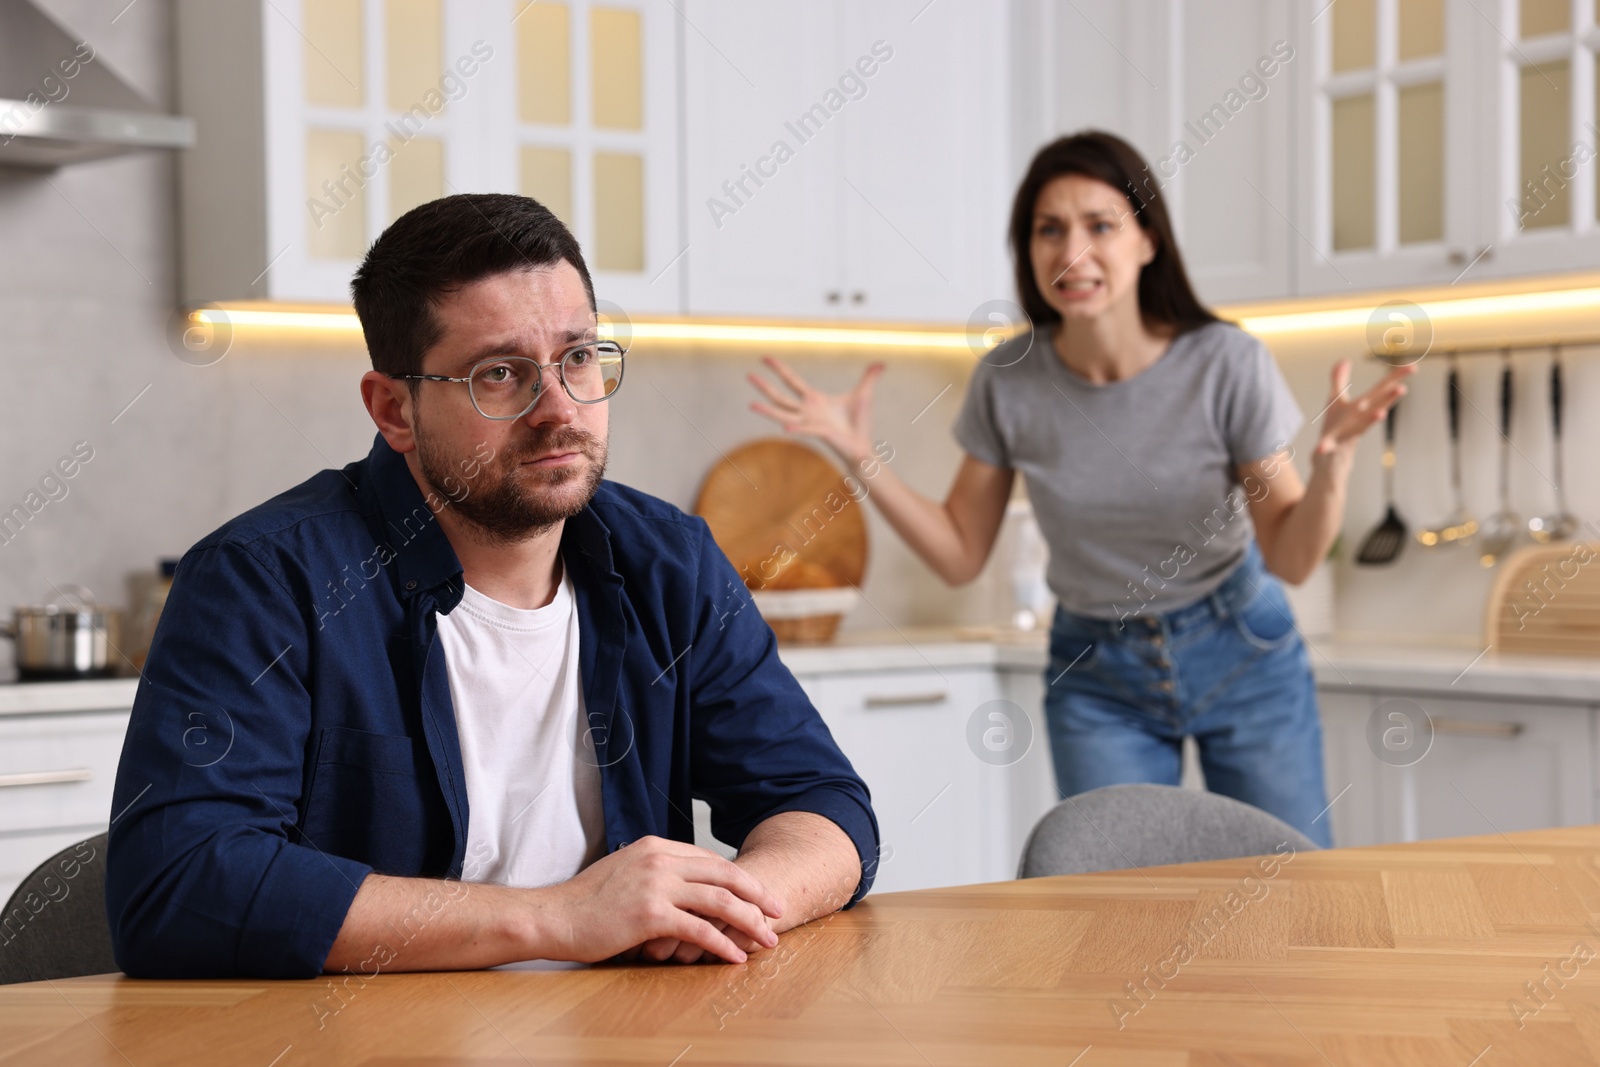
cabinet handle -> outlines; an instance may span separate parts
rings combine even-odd
[[[63,784],[90,780],[93,775],[89,768],[73,768],[53,771],[27,772],[0,775],[0,788],[55,784]]]
[[[1519,736],[1525,729],[1525,724],[1518,722],[1486,722],[1430,716],[1432,727],[1436,733],[1447,733],[1461,735],[1510,739]]]
[[[826,302],[830,304],[838,304],[842,298],[842,292],[835,290],[833,291],[828,291],[825,295]]]
[[[930,692],[884,695],[868,695],[863,702],[867,708],[897,707],[945,703],[949,698],[949,693],[945,691],[928,691]]]
[[[863,304],[866,300],[866,294],[862,291],[857,290],[851,294],[851,299],[853,303],[858,305]]]

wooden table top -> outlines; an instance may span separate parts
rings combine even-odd
[[[884,895],[785,935],[779,946],[743,965],[629,966],[403,975],[331,981],[136,981],[112,975],[0,987],[0,1064],[209,1064],[292,1065],[611,1064],[689,1067],[696,1064],[895,1065],[1362,1065],[1600,1064],[1600,826],[1231,861]]]

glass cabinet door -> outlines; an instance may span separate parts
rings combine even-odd
[[[538,198],[568,224],[584,249],[600,298],[643,313],[676,312],[682,309],[682,279],[672,270],[683,250],[678,204],[677,27],[670,0],[261,0],[255,11],[263,43],[267,221],[261,299],[345,302],[351,274],[377,235],[408,209],[454,192],[518,192]]]
[[[1489,79],[1498,106],[1486,117],[1495,137],[1493,227],[1498,273],[1523,274],[1594,268],[1600,258],[1600,185],[1594,177],[1600,133],[1596,126],[1597,101],[1596,52],[1600,50],[1600,4],[1592,0],[1509,0],[1494,7],[1493,40],[1486,52],[1496,76]]]
[[[304,0],[264,5],[262,16],[266,85],[263,93],[267,128],[268,269],[262,297],[320,302],[348,300],[349,277],[376,236],[402,213],[449,192],[452,176],[471,169],[470,145],[461,105],[481,67],[481,57],[449,31],[450,0]]]
[[[1462,73],[1470,66],[1473,28],[1460,25],[1463,8],[1451,0],[1340,0],[1304,5],[1302,31],[1309,41],[1309,88],[1302,110],[1305,174],[1301,269],[1305,292],[1371,289],[1380,285],[1453,280],[1473,259],[1472,226],[1465,206],[1473,196],[1470,168],[1454,165],[1471,151],[1471,79]]]
[[[1302,108],[1301,154],[1308,162],[1302,182],[1301,292],[1321,293],[1461,282],[1592,269],[1600,262],[1600,127],[1596,55],[1600,50],[1600,0],[1325,0],[1308,0],[1301,8],[1302,30],[1314,47],[1315,65]]]
[[[637,310],[674,311],[681,309],[680,279],[671,270],[682,248],[676,224],[676,48],[672,9],[659,0],[536,0],[511,0],[515,106],[509,129],[502,131],[509,144],[491,148],[503,159],[496,172],[509,175],[509,188],[543,202],[574,231],[596,278],[597,297]]]

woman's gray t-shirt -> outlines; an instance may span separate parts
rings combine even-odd
[[[1177,336],[1158,360],[1133,378],[1095,386],[1064,366],[1044,331],[1021,334],[988,352],[974,370],[953,434],[965,450],[980,461],[1021,472],[1050,555],[1048,583],[1066,611],[1104,619],[1163,613],[1193,603],[1213,591],[1242,559],[1254,534],[1247,507],[1267,490],[1265,484],[1241,485],[1236,469],[1285,449],[1304,419],[1266,346],[1234,325],[1214,322]]]

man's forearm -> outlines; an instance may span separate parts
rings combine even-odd
[[[519,889],[493,885],[370,874],[362,883],[323,967],[325,972],[359,972],[476,969],[544,955],[538,934],[539,890]]]
[[[783,916],[770,922],[772,929],[779,933],[840,909],[854,893],[862,876],[861,861],[853,841],[838,825],[823,816],[807,812],[782,812],[761,822],[748,835],[736,861],[773,892],[783,905]]]

